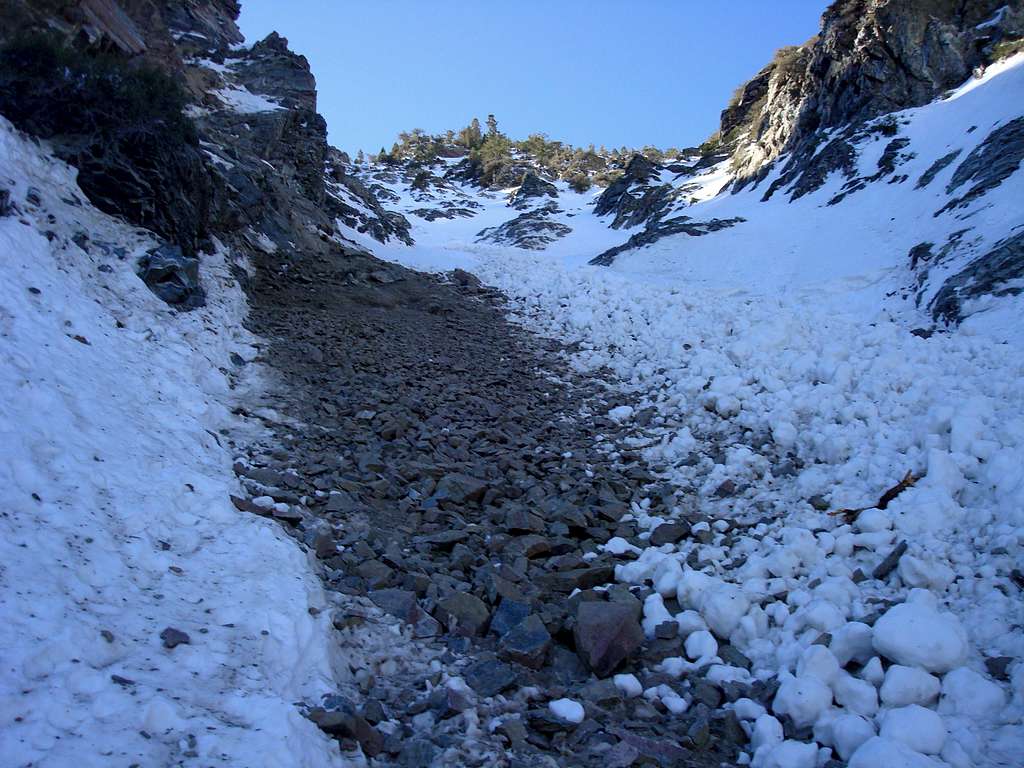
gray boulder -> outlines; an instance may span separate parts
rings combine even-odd
[[[181,309],[191,309],[201,306],[205,303],[205,294],[199,281],[199,263],[197,258],[186,256],[178,246],[165,244],[149,252],[139,259],[137,273],[155,295],[167,303]]]

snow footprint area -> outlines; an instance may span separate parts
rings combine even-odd
[[[520,319],[534,329],[579,346],[573,362],[582,372],[611,368],[634,398],[635,412],[652,409],[656,415],[642,431],[647,458],[681,491],[676,516],[708,518],[679,543],[639,548],[614,540],[607,549],[621,558],[616,579],[655,589],[644,605],[648,635],[665,618],[679,622],[680,658],[665,661],[665,671],[690,675],[702,666],[718,681],[778,678],[781,685],[765,718],[789,718],[786,736],[755,738],[748,757],[755,766],[816,765],[820,747],[855,765],[1017,766],[1024,743],[1024,611],[1020,571],[1024,542],[1024,363],[1014,347],[961,331],[922,339],[890,320],[845,315],[841,293],[804,305],[738,291],[730,294],[636,280],[601,270],[566,271],[538,256],[493,256],[479,267],[480,277],[511,295]],[[834,511],[870,506],[909,471],[916,480],[886,507],[845,516]],[[632,510],[645,538],[668,519],[650,515],[642,503]],[[722,642],[740,650],[751,662],[749,672],[716,655]],[[777,732],[750,710],[744,724],[751,734]]]
[[[269,522],[234,511],[228,499],[237,490],[223,429],[232,425],[228,371],[231,352],[252,359],[252,341],[242,327],[244,301],[221,252],[203,256],[207,307],[175,314],[151,294],[131,270],[139,252],[154,245],[129,227],[90,208],[74,182],[73,172],[0,123],[0,180],[18,209],[0,220],[0,248],[5,289],[0,297],[0,643],[0,754],[9,766],[209,765],[310,766],[340,765],[336,747],[300,713],[294,701],[316,699],[333,688],[327,612],[311,615],[326,602],[302,552]]]

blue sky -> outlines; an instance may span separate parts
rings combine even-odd
[[[462,127],[474,117],[495,113],[502,131],[517,139],[538,131],[577,145],[684,147],[698,144],[717,128],[718,116],[735,87],[765,65],[777,47],[800,43],[815,34],[827,0],[732,0],[728,3],[685,0],[319,0],[242,0],[241,28],[250,43],[275,30],[288,38],[292,49],[307,56],[318,81],[319,109],[328,122],[331,143],[343,149],[374,151],[393,142],[398,132],[418,127],[433,133]]]

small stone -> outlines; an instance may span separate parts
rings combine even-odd
[[[992,657],[985,659],[986,668],[991,676],[996,680],[1005,681],[1009,680],[1009,667],[1014,661],[1014,657],[1004,656]]]
[[[872,572],[872,577],[877,580],[885,580],[897,567],[900,559],[907,550],[908,546],[907,542],[903,539],[897,545]]]
[[[490,615],[486,605],[474,595],[466,592],[456,592],[440,601],[438,605],[437,617],[453,633],[469,637],[483,634]]]
[[[730,644],[719,645],[718,655],[725,664],[732,666],[750,670],[752,666],[751,660]]]
[[[453,502],[459,504],[463,504],[480,501],[487,489],[488,483],[484,480],[460,473],[455,473],[443,476],[434,491],[434,498]]]
[[[658,639],[670,640],[678,637],[679,627],[678,622],[674,621],[665,621],[655,627],[655,637]]]
[[[463,676],[467,684],[479,695],[484,698],[491,697],[513,686],[517,678],[517,674],[511,666],[503,662],[495,660],[481,660],[464,669]]]
[[[690,525],[684,522],[668,522],[658,526],[653,530],[649,539],[650,545],[657,547],[666,544],[674,544],[686,537],[690,534]]]
[[[165,648],[172,649],[179,645],[191,643],[189,635],[182,631],[171,627],[167,627],[160,633],[160,637]]]
[[[715,496],[722,498],[734,495],[736,493],[737,489],[736,483],[731,479],[727,479],[719,485],[715,492]]]
[[[820,494],[812,496],[808,500],[808,502],[815,510],[824,512],[829,510],[830,506],[827,500]]]

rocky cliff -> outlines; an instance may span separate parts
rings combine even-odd
[[[21,129],[51,141],[60,156],[78,168],[80,185],[96,206],[159,234],[168,244],[139,267],[161,297],[185,306],[198,300],[197,255],[221,242],[246,255],[274,254],[281,268],[305,254],[335,253],[341,258],[355,245],[338,236],[337,220],[382,241],[392,236],[407,240],[408,223],[400,215],[387,213],[367,190],[346,174],[337,152],[328,146],[325,120],[316,112],[316,82],[306,59],[290,51],[286,40],[275,33],[247,48],[236,23],[240,9],[237,0],[194,0],[171,2],[96,0],[4,1],[0,13],[5,62],[0,111]],[[121,91],[111,84],[126,83]]]
[[[773,61],[739,89],[733,102],[722,112],[720,138],[730,149],[740,178],[754,176],[780,154],[809,146],[818,131],[855,124],[900,109],[922,105],[967,79],[976,68],[988,62],[997,43],[1024,35],[1024,3],[1014,0],[837,0],[823,13],[820,34],[802,45],[780,50]]]

